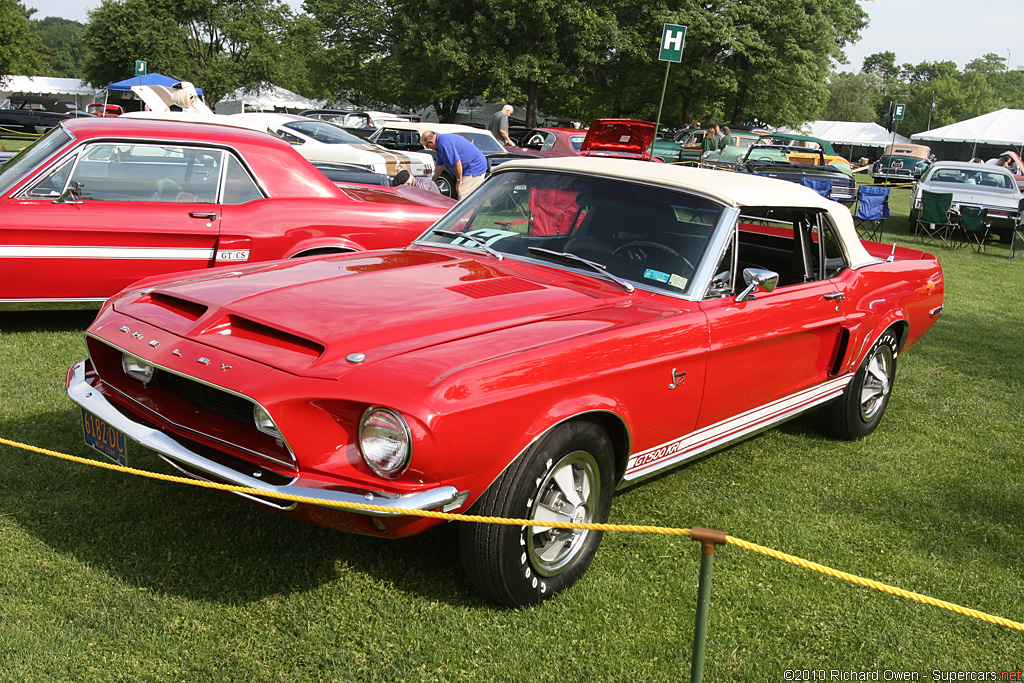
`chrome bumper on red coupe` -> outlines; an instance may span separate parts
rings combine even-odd
[[[246,475],[201,455],[164,433],[128,417],[107,400],[103,393],[86,379],[86,360],[72,367],[68,374],[67,395],[83,409],[121,432],[129,439],[153,451],[174,467],[193,478],[274,493],[314,499],[308,503],[328,506],[340,502],[352,504],[382,506],[404,510],[428,510],[442,508],[459,499],[459,491],[449,485],[406,494],[396,494],[379,491],[350,489],[340,490],[305,486],[294,483],[274,485],[255,477]],[[295,503],[282,499],[266,499],[240,492],[232,492],[246,498],[281,509],[294,507]],[[351,512],[381,517],[400,516],[400,513],[347,509]]]

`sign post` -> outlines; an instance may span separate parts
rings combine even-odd
[[[905,109],[906,105],[899,103],[894,105],[892,110],[893,132],[892,144],[894,144],[899,121],[904,119]]]
[[[656,141],[663,105],[671,63],[681,63],[687,27],[682,25],[665,24],[663,30],[660,46],[659,61],[666,61],[666,70],[656,122],[654,134],[654,142],[652,142],[652,157],[653,155],[653,147]]]

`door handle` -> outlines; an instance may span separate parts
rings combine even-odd
[[[217,213],[213,212],[191,211],[189,213],[190,217],[197,218],[205,219],[211,221],[217,219]]]
[[[845,294],[841,292],[835,292],[833,293],[828,293],[823,295],[824,299],[832,301],[843,301],[845,298]]]

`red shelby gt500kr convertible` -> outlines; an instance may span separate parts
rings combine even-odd
[[[335,185],[284,141],[266,133],[210,124],[91,117],[63,122],[0,169],[0,304],[102,301],[138,279],[159,274],[272,259],[407,245],[447,210],[453,201],[418,189]]]
[[[898,356],[921,339],[943,309],[943,276],[936,258],[919,251],[858,241],[848,209],[788,181],[615,159],[561,158],[509,162],[408,248],[245,266],[226,273],[145,280],[108,301],[87,333],[88,359],[69,369],[67,393],[83,410],[89,440],[112,457],[124,457],[125,443],[138,442],[193,477],[317,499],[565,522],[605,522],[615,487],[662,471],[815,407],[829,433],[850,440],[875,430],[890,398]],[[470,579],[491,599],[510,606],[539,602],[576,581],[590,564],[602,534],[551,528],[464,524],[460,531],[461,554]],[[258,502],[308,521],[362,534],[402,538],[438,523],[437,519],[368,513],[262,498]]]

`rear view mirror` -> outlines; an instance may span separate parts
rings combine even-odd
[[[756,268],[745,268],[743,271],[743,277],[747,286],[736,298],[736,302],[742,302],[749,299],[754,299],[753,293],[758,289],[767,292],[773,291],[777,287],[779,275],[776,272],[764,269]]]

